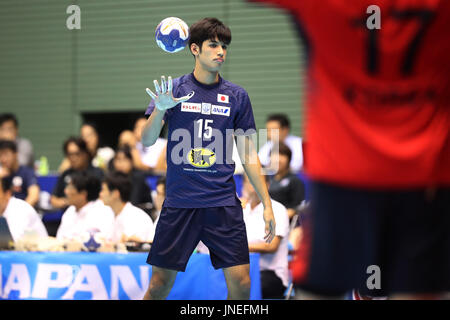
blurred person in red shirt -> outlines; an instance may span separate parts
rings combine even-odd
[[[295,281],[305,298],[322,298],[341,297],[352,288],[371,296],[388,295],[392,298],[434,298],[449,290],[450,250],[450,40],[450,0],[363,0],[351,2],[338,0],[256,0],[273,4],[289,11],[304,41],[308,57],[307,73],[308,89],[307,93],[305,171],[311,181],[311,213],[304,225],[304,236],[292,268]],[[381,273],[381,284],[373,287],[368,284],[370,266],[378,266]]]

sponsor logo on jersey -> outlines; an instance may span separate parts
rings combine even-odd
[[[190,164],[195,167],[200,168],[204,168],[211,167],[216,161],[216,157],[215,153],[211,150],[206,148],[197,148],[193,149],[189,152],[187,157]]]
[[[211,113],[211,104],[209,103],[202,103],[202,109],[201,113],[206,115],[210,115]]]
[[[218,102],[225,103],[229,103],[229,97],[228,95],[218,94],[217,99]]]
[[[224,116],[230,117],[230,107],[214,105],[212,105],[211,114],[219,115]]]
[[[200,113],[202,110],[202,105],[199,103],[193,103],[183,102],[181,106],[181,111],[184,112],[191,112]]]

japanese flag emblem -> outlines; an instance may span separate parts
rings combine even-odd
[[[229,103],[229,97],[228,95],[218,94],[217,99],[218,102],[225,103]]]

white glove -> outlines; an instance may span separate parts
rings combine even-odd
[[[176,98],[173,97],[172,90],[173,84],[171,76],[168,77],[168,81],[166,86],[165,76],[161,76],[161,86],[159,85],[157,80],[154,80],[154,83],[156,94],[152,92],[149,88],[145,88],[147,93],[155,102],[156,108],[163,111],[172,108],[178,104],[184,102],[188,100],[193,96],[195,92],[193,91],[184,97]]]

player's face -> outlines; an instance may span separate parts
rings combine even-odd
[[[133,166],[132,161],[128,158],[127,158],[123,152],[118,152],[115,157],[114,160],[114,168],[118,171],[127,174],[131,172],[133,168]]]
[[[89,125],[83,125],[81,128],[80,133],[81,137],[86,143],[89,150],[94,151],[95,151],[98,145],[98,137],[97,133],[94,128]]]
[[[88,155],[84,152],[80,150],[78,146],[74,143],[70,143],[67,147],[67,156],[69,160],[71,168],[76,169],[81,169],[87,166],[88,159]]]
[[[289,170],[289,161],[288,156],[287,156],[283,154],[277,154],[279,155],[274,155],[273,158],[271,157],[271,162],[272,160],[273,159],[277,159],[274,161],[278,161],[274,165],[278,167],[278,171],[284,172],[285,171]]]
[[[268,121],[266,124],[267,134],[268,140],[272,141],[277,140],[277,135],[278,137],[278,141],[284,141],[287,136],[289,132],[289,128],[283,128],[278,121]]]
[[[70,183],[65,187],[64,192],[65,194],[69,205],[75,205],[76,207],[80,207],[86,203],[86,192],[84,191],[79,192],[76,188],[72,183]]]
[[[198,62],[201,66],[201,67],[207,71],[214,72],[219,71],[221,67],[225,61],[227,52],[227,45],[222,42],[216,37],[215,41],[209,39],[203,42],[201,50],[197,56]]]
[[[12,121],[5,121],[0,127],[0,137],[1,139],[10,140],[15,140],[17,136],[17,129],[14,122]]]
[[[0,151],[0,165],[10,170],[14,168],[15,164],[17,161],[17,153],[15,153],[11,150],[7,149]]]

